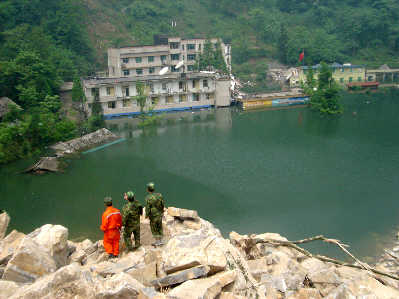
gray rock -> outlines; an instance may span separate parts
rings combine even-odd
[[[173,207],[168,207],[167,212],[169,215],[175,217],[183,219],[192,219],[197,220],[199,219],[197,211],[193,210],[182,209]]]
[[[231,283],[235,280],[236,276],[236,271],[225,271],[227,272],[222,272],[209,277],[192,280],[187,281],[175,288],[171,290],[167,296],[178,299],[195,298],[216,298],[221,292],[222,288]]]
[[[12,296],[20,287],[21,286],[16,283],[11,281],[1,280],[0,281],[0,298],[8,298]]]
[[[141,283],[146,286],[151,286],[152,284],[151,283],[152,281],[157,279],[157,262],[152,262],[144,265],[140,264],[143,267],[138,267],[138,266],[132,269],[127,270],[126,273]]]
[[[52,256],[56,263],[58,268],[66,265],[68,261],[68,249],[69,251],[67,240],[68,242],[68,229],[60,225],[46,224],[32,232],[27,236],[29,237],[38,244],[42,246],[49,255]]]
[[[120,273],[107,279],[101,284],[100,283],[97,285],[95,299],[114,299],[137,298],[140,291],[145,287],[143,285],[129,275],[125,273]]]
[[[18,247],[20,243],[25,236],[26,235],[15,230],[13,230],[10,234],[6,235],[8,236],[1,241],[0,242],[0,265],[6,265]]]
[[[10,216],[5,212],[4,212],[0,214],[0,240],[1,240],[5,237],[6,233],[10,220]]]
[[[55,262],[42,246],[40,246],[28,237],[24,237],[14,255],[8,263],[3,275],[2,279],[25,283],[26,282],[33,282],[38,278],[54,272],[57,268]]]
[[[170,274],[182,270],[191,268],[200,265],[209,266],[212,274],[221,271],[222,271],[227,267],[227,261],[225,255],[225,251],[228,245],[228,242],[222,238],[205,234],[203,230],[186,235],[176,236],[169,240],[162,253],[162,259],[164,263],[164,268],[167,274]]]
[[[174,285],[179,284],[188,280],[194,279],[206,276],[209,272],[209,270],[210,270],[208,266],[199,266],[193,268],[174,273],[165,277],[152,281],[151,283],[153,286],[158,288],[170,286]]]
[[[167,297],[162,293],[157,292],[154,287],[148,287],[140,290],[138,295],[138,299],[163,299]]]

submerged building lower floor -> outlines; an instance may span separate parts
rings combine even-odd
[[[99,101],[101,105],[105,118],[110,118],[127,115],[140,114],[141,110],[140,104],[137,100],[139,83],[144,87],[144,94],[146,98],[144,111],[148,111],[150,109],[155,112],[174,111],[212,107],[224,107],[229,106],[231,102],[230,85],[230,78],[221,76],[217,73],[205,72],[200,72],[196,73],[157,75],[139,77],[103,78],[88,78],[83,80],[83,85],[86,98],[86,108],[90,115],[94,101]]]

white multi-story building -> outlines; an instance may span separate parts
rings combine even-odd
[[[231,101],[230,92],[230,78],[214,72],[194,72],[193,67],[198,56],[204,48],[205,39],[188,39],[156,37],[154,46],[147,46],[128,47],[108,50],[108,76],[100,78],[89,78],[82,80],[87,100],[87,108],[90,113],[92,104],[97,97],[100,102],[106,118],[140,113],[140,107],[134,98],[137,94],[137,82],[144,84],[147,97],[147,107],[152,107],[154,112],[194,109],[209,107],[229,106]],[[217,39],[210,39],[211,44],[219,43],[227,66],[230,71],[231,52],[230,45],[226,45]],[[166,74],[160,75],[160,71],[167,68]],[[175,67],[180,61],[180,67]]]

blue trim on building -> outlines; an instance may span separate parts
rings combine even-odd
[[[153,110],[153,113],[160,113],[167,112],[165,113],[182,111],[192,110],[196,110],[200,109],[209,108],[213,107],[213,105],[201,105],[203,106],[183,107],[169,108],[163,109]],[[114,118],[128,116],[139,115],[142,113],[138,112],[129,112],[125,113],[107,114],[104,115],[104,119],[110,119]]]

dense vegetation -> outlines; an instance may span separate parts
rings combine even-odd
[[[52,1],[48,0],[12,0],[0,2],[0,96],[9,97],[23,109],[12,108],[10,112],[4,116],[0,125],[0,163],[8,162],[38,151],[48,144],[71,138],[77,135],[77,124],[65,118],[64,114],[61,109],[61,102],[58,95],[60,86],[63,81],[70,81],[80,75],[87,73],[93,61],[91,48],[80,15],[82,11],[77,1],[71,0]]]
[[[244,80],[256,80],[259,84],[265,77],[265,66],[279,62],[291,65],[299,65],[298,56],[304,49],[305,55],[305,64],[316,64],[322,61],[329,63],[336,61],[340,63],[349,62],[367,65],[373,67],[386,63],[392,66],[399,66],[399,2],[395,0],[327,0],[320,1],[310,0],[202,0],[178,0],[174,1],[160,0],[147,1],[143,0],[96,0],[97,8],[112,17],[103,20],[121,28],[125,35],[119,35],[109,42],[115,46],[137,43],[151,44],[153,34],[160,33],[187,37],[198,36],[217,36],[232,44],[233,72]],[[172,21],[176,21],[177,26],[171,26]]]
[[[272,88],[265,83],[267,69],[275,66],[278,62],[290,65],[298,65],[299,52],[305,51],[305,64],[315,64],[321,61],[362,63],[372,67],[387,63],[392,67],[399,66],[399,2],[395,0],[220,0],[92,0],[88,1],[70,0],[2,0],[0,6],[0,95],[9,97],[22,107],[23,111],[14,111],[0,122],[0,164],[39,150],[45,145],[94,128],[102,122],[99,116],[84,124],[77,124],[65,119],[57,95],[62,81],[70,81],[105,66],[106,49],[111,46],[153,43],[153,34],[165,34],[186,37],[221,37],[224,41],[232,44],[233,73],[244,81],[256,82],[252,89],[263,89]],[[198,68],[207,68],[210,57],[202,56]]]

